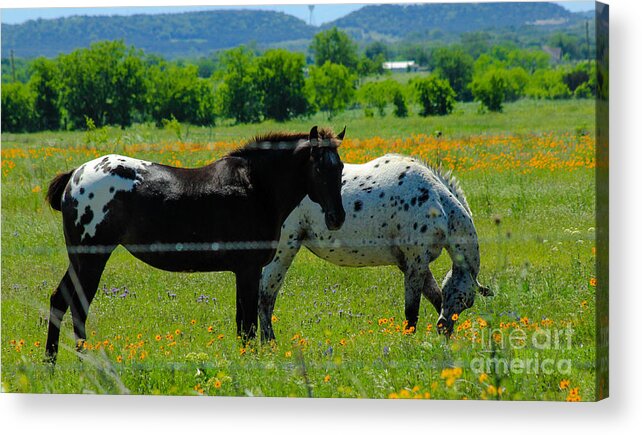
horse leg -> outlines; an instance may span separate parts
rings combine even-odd
[[[84,343],[87,337],[85,328],[89,307],[96,293],[101,276],[110,254],[85,254],[74,259],[76,275],[75,289],[71,303],[71,311],[77,351],[82,351]]]
[[[424,273],[416,267],[411,266],[406,269],[404,282],[405,288],[405,315],[408,329],[413,328],[416,332],[416,326],[418,321],[418,317],[421,297],[424,281]]]
[[[73,283],[70,274],[72,267],[70,265],[58,286],[51,295],[50,300],[50,311],[48,323],[48,328],[47,339],[45,348],[46,360],[51,363],[55,364],[58,351],[59,338],[60,332],[60,327],[63,317],[67,310],[72,300],[73,294]]]
[[[424,273],[424,283],[422,287],[422,292],[425,297],[429,300],[436,310],[438,315],[441,313],[442,303],[442,292],[432,273],[428,267],[426,267]]]
[[[284,281],[287,272],[300,246],[298,243],[295,247],[279,248],[272,262],[263,268],[259,296],[259,303],[258,307],[261,330],[261,341],[267,342],[275,339],[272,323],[272,317],[278,293]]]
[[[251,339],[255,338],[258,320],[258,301],[261,273],[261,266],[252,266],[236,273],[236,313],[237,335],[241,337],[244,343]]]

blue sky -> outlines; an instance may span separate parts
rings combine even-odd
[[[217,6],[213,7],[203,6],[185,6],[171,7],[167,6],[153,7],[102,7],[90,8],[68,7],[44,8],[1,8],[1,22],[11,24],[21,23],[31,19],[43,18],[44,19],[64,17],[75,15],[128,15],[144,13],[152,14],[163,13],[171,13],[204,10],[221,9],[264,9],[284,12],[300,18],[307,22],[309,18],[309,10],[307,5],[286,4],[288,5],[235,6]],[[313,20],[315,25],[323,24],[345,15],[363,6],[362,4],[322,4],[315,6]],[[572,11],[579,11],[592,10],[595,2],[555,2]],[[20,5],[24,2],[12,1],[11,5]]]

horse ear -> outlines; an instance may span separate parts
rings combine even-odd
[[[339,140],[343,140],[345,135],[346,130],[346,126],[344,126],[344,129],[338,134],[337,139]]]
[[[312,143],[312,141],[317,141],[318,139],[318,128],[317,126],[313,126],[311,130],[309,135],[309,139]]]

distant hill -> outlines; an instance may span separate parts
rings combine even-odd
[[[562,25],[571,23],[575,17],[573,13],[558,5],[551,3],[534,2],[516,3],[449,3],[367,6],[338,19],[324,27],[336,26],[349,32],[354,37],[365,39],[372,35],[385,35],[391,37],[402,38],[412,35],[419,35],[438,30],[443,33],[460,34],[466,32],[512,28],[517,28],[532,24],[537,25],[555,24]]]
[[[456,39],[460,33],[486,30],[498,32],[508,30],[518,31],[526,26],[530,32],[545,32],[574,25],[592,15],[572,13],[560,6],[552,3],[529,2],[525,3],[470,3],[395,5],[369,5],[319,28],[307,25],[304,21],[281,12],[254,10],[232,10],[206,11],[171,14],[121,16],[77,16],[66,18],[43,20],[32,20],[22,24],[2,24],[2,55],[6,58],[13,49],[17,58],[31,58],[39,56],[53,57],[61,53],[67,53],[96,41],[122,39],[129,45],[170,58],[204,56],[216,50],[252,43],[260,47],[281,47],[304,50],[316,32],[335,26],[345,30],[358,40],[381,39],[385,40],[424,39],[439,33]]]
[[[204,55],[214,50],[229,48],[248,43],[269,44],[298,39],[310,39],[318,29],[293,16],[273,11],[239,10],[207,11],[170,14],[119,16],[76,16],[65,18],[31,20],[25,23],[13,25],[2,24],[2,52],[5,57],[13,48],[15,56],[28,58],[40,56],[52,57],[82,47],[88,47],[90,43],[102,40],[124,39],[125,43],[149,52],[171,57],[197,55]]]

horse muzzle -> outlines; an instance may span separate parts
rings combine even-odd
[[[328,229],[332,231],[339,230],[342,226],[345,220],[345,214],[344,210],[339,212],[325,212],[325,222]]]
[[[447,319],[440,315],[437,322],[437,329],[438,333],[443,335],[447,337],[451,336],[454,329],[454,321],[450,319]]]

